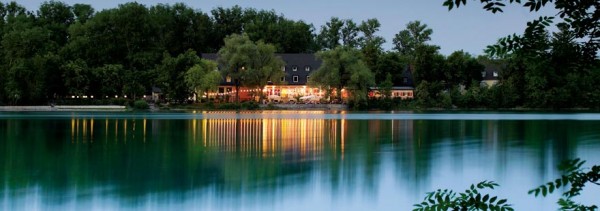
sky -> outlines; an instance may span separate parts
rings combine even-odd
[[[431,44],[438,45],[442,54],[448,55],[455,51],[462,50],[473,55],[481,55],[486,46],[493,44],[500,38],[514,33],[522,34],[526,26],[526,22],[537,18],[543,15],[553,16],[557,13],[553,8],[547,7],[536,13],[530,13],[528,8],[524,8],[518,5],[508,5],[504,13],[493,14],[482,9],[482,5],[475,1],[468,1],[467,6],[449,11],[446,7],[442,6],[443,0],[287,0],[149,0],[140,0],[136,2],[149,6],[159,4],[171,4],[182,2],[193,8],[209,13],[215,7],[230,7],[236,5],[258,9],[272,10],[290,19],[301,20],[314,25],[316,33],[331,17],[338,17],[342,19],[352,19],[357,23],[372,18],[377,18],[381,24],[378,34],[387,41],[383,46],[385,50],[391,50],[393,46],[392,40],[399,31],[405,28],[406,24],[411,21],[419,20],[433,30]],[[61,0],[70,5],[77,3],[90,4],[98,11],[105,9],[118,7],[119,4],[132,2],[128,0]],[[44,0],[17,0],[18,3],[24,6],[29,10],[37,10]]]

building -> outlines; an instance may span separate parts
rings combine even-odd
[[[285,76],[279,79],[279,83],[273,84],[271,83],[264,88],[265,95],[269,101],[286,102],[308,101],[317,102],[325,96],[325,90],[315,87],[310,87],[308,84],[311,74],[319,68],[322,62],[317,59],[314,54],[299,54],[276,54],[287,64],[280,69],[285,72]],[[404,99],[414,97],[413,92],[414,88],[412,74],[408,67],[403,71],[402,80],[393,82],[392,97],[400,97]],[[211,93],[219,98],[228,101],[233,101],[235,97],[235,82],[230,78],[224,78],[217,93]],[[239,92],[240,101],[245,101],[252,100],[251,93],[260,90],[250,90],[244,87],[240,87],[240,94]],[[214,53],[203,53],[202,58],[216,61],[218,55]],[[376,96],[378,87],[371,87],[375,91],[371,91],[370,95]]]
[[[497,63],[499,62],[484,62],[482,63],[485,67],[484,71],[482,71],[482,80],[481,85],[484,86],[490,87],[495,85],[499,83],[499,75],[503,66],[504,65]]]
[[[414,98],[414,82],[410,66],[406,66],[401,76],[400,80],[393,81],[393,86],[391,90],[391,97],[393,98],[410,99]],[[370,88],[369,97],[375,98],[379,98],[382,96],[382,92],[381,87],[377,86]]]

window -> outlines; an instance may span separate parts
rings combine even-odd
[[[309,66],[305,66],[305,71],[307,71],[307,72],[311,70],[311,67]]]
[[[226,77],[226,82],[229,83],[231,82],[231,77],[229,76]]]
[[[283,82],[285,81],[285,77],[281,77],[280,81]]]
[[[403,78],[403,83],[406,83],[404,84],[408,83],[408,78],[406,77]]]
[[[298,82],[299,77],[297,76],[293,76],[293,82]]]
[[[286,71],[286,67],[284,66],[282,66],[282,71],[285,72]]]
[[[484,79],[486,76],[486,71],[482,71],[481,74]]]
[[[498,77],[498,72],[496,71],[493,72],[493,77]]]
[[[310,77],[311,76],[307,76],[306,78],[307,82],[309,81]]]
[[[297,66],[293,66],[292,69],[292,71],[297,71],[298,69],[298,67]]]

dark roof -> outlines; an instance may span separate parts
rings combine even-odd
[[[410,65],[406,65],[402,73],[402,77],[400,81],[395,81],[393,82],[394,86],[405,87],[414,87],[414,82],[412,72],[412,67],[411,69]]]
[[[503,67],[504,69],[506,65],[498,61],[488,61],[486,62],[480,62],[485,68],[483,73],[482,71],[482,80],[499,80],[499,75],[502,71]],[[494,75],[494,71],[497,75],[495,77]]]
[[[153,86],[152,89],[152,93],[162,93],[162,91],[159,87]]]
[[[285,78],[285,82],[289,85],[307,85],[307,76],[308,76],[319,68],[322,62],[316,59],[315,54],[275,54],[278,56],[286,63],[285,70],[286,75]],[[203,53],[202,58],[211,60],[216,61],[218,56],[217,54],[213,53]],[[298,81],[294,83],[294,76],[298,76]],[[223,85],[231,84],[233,83],[228,83],[222,82]],[[278,78],[273,80],[279,80]],[[293,69],[296,68],[296,71]]]

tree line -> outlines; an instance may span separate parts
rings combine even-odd
[[[376,19],[368,19],[357,23],[352,20],[333,17],[318,30],[311,24],[289,19],[274,11],[258,10],[236,6],[229,8],[217,7],[206,13],[181,3],[147,6],[137,3],[122,4],[115,8],[96,11],[89,5],[83,4],[68,5],[56,0],[42,3],[37,11],[29,11],[15,2],[0,4],[0,57],[1,61],[0,76],[0,104],[42,104],[69,96],[93,95],[102,98],[109,96],[128,96],[138,98],[155,86],[161,88],[169,99],[182,101],[192,94],[214,89],[216,83],[227,74],[241,81],[241,85],[260,87],[272,78],[277,78],[279,61],[272,57],[273,53],[316,53],[317,58],[323,61],[322,67],[314,73],[309,83],[326,88],[328,94],[337,93],[346,88],[354,105],[366,107],[378,106],[367,97],[368,87],[379,86],[385,99],[391,102],[390,89],[404,79],[404,71],[410,71],[414,77],[415,99],[411,104],[418,107],[472,108],[481,107],[511,108],[516,107],[598,107],[600,94],[593,82],[599,78],[597,51],[597,35],[588,27],[599,24],[583,14],[589,6],[582,3],[569,6],[565,11],[582,7],[581,17],[570,17],[571,23],[558,24],[560,31],[551,33],[544,27],[550,24],[547,19],[530,22],[524,35],[501,38],[498,44],[488,47],[487,55],[476,57],[462,51],[457,51],[448,56],[439,53],[439,47],[429,43],[433,30],[419,21],[411,21],[392,39],[393,49],[385,51],[381,45],[387,41],[377,34],[381,23]],[[480,85],[485,65],[502,66],[499,85],[488,87]],[[199,55],[204,52],[216,53],[231,60],[219,59],[218,65],[225,68],[220,76],[211,71],[218,64],[202,60]],[[235,68],[250,68],[243,77]],[[579,41],[582,32],[584,38],[593,35],[588,43]],[[268,60],[250,57],[259,53]],[[227,41],[235,43],[227,47]]]

